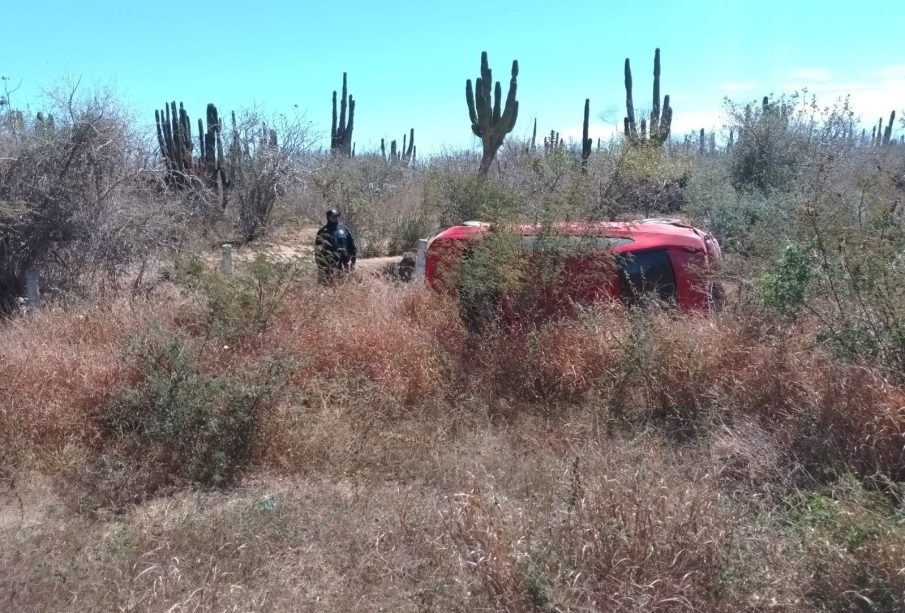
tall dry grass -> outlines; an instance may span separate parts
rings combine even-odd
[[[13,487],[46,518],[29,523],[14,503],[1,507],[0,605],[65,610],[119,607],[147,610],[183,606],[206,610],[272,607],[389,608],[419,610],[814,610],[900,603],[903,587],[900,557],[905,536],[892,518],[905,463],[905,391],[872,371],[835,362],[802,329],[788,330],[770,320],[736,316],[707,319],[602,307],[571,318],[469,339],[454,304],[425,290],[368,281],[325,290],[301,280],[287,292],[265,325],[233,330],[228,343],[205,328],[205,310],[174,291],[166,300],[121,300],[106,308],[77,307],[3,324],[7,343],[0,349],[1,431],[5,476],[49,482],[48,491],[30,500],[20,484]],[[260,407],[247,458],[232,480],[193,503],[189,487],[127,506],[116,500],[116,488],[159,495],[159,463],[117,465],[132,440],[100,427],[117,396],[148,378],[128,357],[136,339],[154,326],[197,347],[197,372],[240,380],[270,360],[292,364],[287,385]],[[816,491],[846,512],[818,526],[836,541],[815,540],[812,515],[792,512],[789,501]],[[887,506],[848,497],[835,484],[854,475]],[[81,512],[85,480],[71,479],[74,472],[95,481],[90,515]],[[177,525],[157,510],[185,498]],[[266,490],[275,490],[276,515],[256,504]],[[93,539],[91,556],[79,552]],[[57,524],[62,541],[47,530]]]

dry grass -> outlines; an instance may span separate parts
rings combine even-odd
[[[155,318],[162,316],[160,308],[141,303],[120,301],[112,305],[44,313],[4,324],[4,342],[0,350],[0,397],[4,398],[0,410],[0,444],[6,451],[0,465],[31,459],[39,464],[50,462],[69,445],[87,443],[94,435],[91,419],[95,409],[115,387],[135,376],[118,360],[123,341],[144,329]]]
[[[228,345],[204,334],[200,311],[175,298],[117,302],[105,308],[72,308],[4,324],[6,342],[0,351],[0,437],[8,493],[0,495],[0,610],[604,610],[893,610],[905,601],[902,555],[905,538],[895,501],[905,464],[905,391],[867,370],[840,365],[818,353],[808,333],[778,331],[771,323],[734,317],[710,320],[599,309],[575,319],[469,341],[453,304],[422,290],[369,282],[323,291],[303,281],[289,291],[265,329],[250,328]],[[89,515],[72,506],[84,484],[66,477],[102,458],[108,467],[125,441],[97,426],[114,394],[143,380],[124,357],[130,341],[155,325],[200,345],[199,369],[210,374],[237,378],[270,358],[293,363],[289,385],[262,408],[251,440],[253,453],[228,488],[187,487],[125,507],[99,505]],[[820,495],[841,511],[815,522],[788,501]],[[139,487],[150,469],[130,472]],[[860,478],[859,490],[836,485]],[[95,480],[113,479],[110,472],[94,471]]]

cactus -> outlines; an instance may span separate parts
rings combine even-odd
[[[171,184],[181,188],[191,185],[190,176],[194,167],[192,155],[193,145],[189,117],[181,102],[177,110],[176,102],[172,101],[168,105],[164,104],[164,111],[155,110],[155,118],[159,148],[167,168],[167,181]]]
[[[627,140],[632,144],[636,145],[648,143],[656,146],[660,146],[669,139],[673,111],[668,94],[664,97],[661,111],[660,98],[660,51],[658,47],[655,51],[654,64],[653,102],[649,126],[643,118],[640,124],[640,134],[636,122],[632,92],[632,77],[629,58],[625,59],[624,69],[626,96],[626,116],[624,120],[624,133]]]
[[[352,137],[354,122],[355,101],[352,96],[348,96],[347,85],[347,73],[344,72],[340,104],[340,111],[337,117],[337,91],[333,91],[331,135],[331,153],[337,153],[352,157]]]
[[[892,137],[892,132],[895,120],[896,113],[894,109],[891,113],[888,124],[884,132],[883,137],[882,143],[884,146],[890,144]],[[894,142],[894,140],[891,141]]]
[[[199,149],[198,162],[200,166],[199,171],[208,187],[214,189],[218,187],[218,179],[222,182],[223,186],[226,187],[225,173],[223,167],[223,151],[221,139],[221,127],[218,112],[214,104],[208,103],[206,117],[207,123],[207,130],[203,130],[203,121],[198,119]]]
[[[203,186],[222,193],[222,206],[226,206],[226,191],[231,183],[224,158],[221,136],[222,126],[216,106],[209,102],[206,111],[206,123],[199,118],[197,123],[198,131],[198,157],[192,158],[194,145],[189,117],[182,104],[177,109],[175,101],[165,105],[163,110],[155,111],[158,144],[167,170],[166,179],[167,183],[179,189],[199,187]],[[235,129],[235,116],[233,115],[234,144],[239,143]],[[276,133],[271,130],[274,140]]]
[[[517,89],[518,61],[514,60],[512,64],[509,89],[504,106],[502,100],[502,90],[499,81],[494,86],[486,51],[481,53],[481,76],[477,78],[473,90],[471,78],[466,81],[466,100],[473,134],[481,139],[483,151],[479,169],[479,175],[486,175],[495,156],[506,136],[514,128],[518,113]]]
[[[581,155],[582,163],[582,169],[586,169],[586,163],[590,156],[593,142],[589,135],[589,124],[590,100],[586,98],[584,107],[582,141],[582,151]]]
[[[413,157],[414,147],[414,130],[412,127],[410,130],[408,144],[406,144],[405,134],[403,140],[403,145],[401,154],[401,158],[404,164],[408,164],[412,161]]]
[[[413,162],[415,158],[414,129],[411,128],[408,136],[404,135],[401,150],[397,148],[397,141],[393,139],[390,143],[390,152],[388,157],[386,151],[385,139],[381,139],[381,156],[387,161],[393,163],[400,161],[404,164],[409,164]]]
[[[552,154],[563,147],[563,143],[558,132],[551,130],[549,137],[544,137],[544,150],[545,154]]]
[[[536,147],[537,125],[537,120],[535,116],[534,120],[531,141],[529,151],[536,151]]]

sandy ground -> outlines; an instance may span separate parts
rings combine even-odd
[[[233,262],[239,264],[249,262],[258,254],[262,254],[275,261],[287,262],[300,258],[304,260],[313,259],[313,245],[318,227],[303,227],[299,228],[282,228],[272,235],[262,240],[246,245],[232,247]],[[399,256],[358,259],[356,269],[364,273],[378,274],[389,264],[401,260]],[[217,263],[222,255],[218,252],[212,252],[205,258]]]

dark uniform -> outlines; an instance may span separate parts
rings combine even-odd
[[[356,262],[357,250],[352,233],[347,227],[339,223],[339,212],[332,208],[327,214],[328,223],[318,231],[315,241],[315,259],[318,269],[318,277],[321,283],[331,283],[353,268]]]

